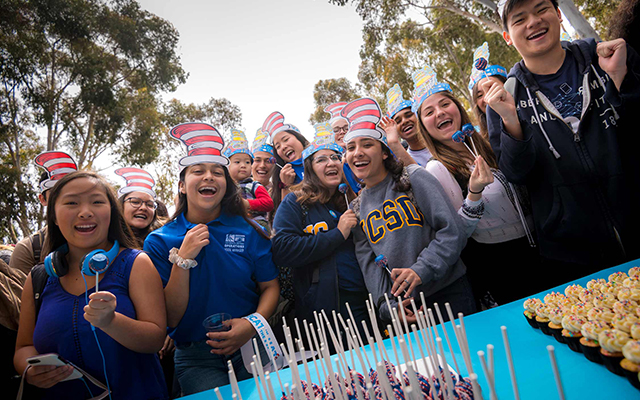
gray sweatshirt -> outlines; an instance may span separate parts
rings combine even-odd
[[[458,217],[439,182],[423,168],[414,164],[406,167],[417,207],[411,201],[407,193],[393,190],[395,183],[390,174],[381,182],[373,187],[365,187],[360,193],[360,222],[354,230],[354,237],[357,258],[363,274],[367,288],[379,308],[380,316],[389,321],[389,315],[384,299],[384,293],[391,295],[392,282],[389,273],[376,265],[374,261],[377,255],[384,254],[388,261],[389,269],[398,268],[412,268],[420,277],[423,283],[415,289],[413,296],[416,297],[422,291],[426,297],[446,287],[466,273],[466,267],[460,259],[460,254],[466,243],[466,235]]]

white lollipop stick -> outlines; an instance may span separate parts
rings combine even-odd
[[[279,369],[274,357],[271,351],[267,351],[267,353],[269,357],[275,371],[280,387],[281,392],[284,392],[282,382],[279,375]],[[258,359],[259,365],[259,369],[262,369],[262,364],[260,354],[258,350],[257,352],[257,340],[256,342],[254,338],[254,347]]]
[[[297,389],[299,392],[300,397],[303,397],[301,381],[299,374],[299,369],[298,371],[297,365],[294,361],[295,353],[291,355],[287,353],[287,352],[282,345],[283,353],[291,371],[292,378],[294,386],[297,383]],[[287,384],[285,382],[285,390]]]
[[[474,159],[477,158],[476,152],[475,154],[472,149],[466,144],[466,142],[462,141],[464,142],[462,142],[465,146],[470,152],[473,155]]]
[[[340,348],[344,350],[345,347],[342,340],[342,335],[340,331],[340,327],[338,323],[337,313],[333,309],[332,311],[332,315],[335,327],[335,332],[338,339],[339,345],[340,343]],[[328,319],[327,320],[327,324],[330,325],[330,323]],[[325,315],[325,319],[326,318],[326,314],[324,314],[324,310],[323,311],[323,315]]]
[[[309,370],[307,360],[305,356],[305,350],[304,346],[301,341],[298,341],[299,349],[300,353],[303,355],[302,358],[303,363],[305,372],[305,374],[307,381],[309,387],[313,382],[312,383],[312,378]],[[323,382],[319,382],[320,385]]]
[[[216,395],[218,400],[223,400],[222,396],[221,395],[218,387],[216,387],[215,389],[214,387],[214,391]]]
[[[469,136],[469,138],[472,144],[476,158],[477,158],[479,153],[478,152],[472,137],[473,136]]]
[[[357,346],[354,350],[359,360],[361,367],[364,371],[363,375],[365,379],[365,383],[368,387],[371,383],[368,371],[365,367],[363,360],[363,358],[361,353],[361,349]],[[364,352],[364,350],[362,347],[362,352]]]
[[[429,355],[429,359],[431,363],[433,371],[440,388],[444,387],[441,374],[440,375],[439,367],[440,361],[437,354],[435,350],[435,345],[432,341],[431,332],[429,325],[428,319],[424,315],[423,311],[419,311],[419,317],[422,318],[422,322],[425,328],[423,332],[423,336],[425,339]]]
[[[510,345],[507,333],[507,329],[506,326],[501,326],[502,335],[506,353],[507,357],[508,365],[511,379],[514,393],[514,400],[520,400],[519,393],[515,372],[515,370],[511,352]]]
[[[242,396],[240,392],[234,369],[232,364],[230,360],[228,360],[228,365],[229,373],[228,371],[230,382],[235,395],[237,393],[239,400],[242,400]]]
[[[340,360],[343,364],[343,366],[346,366],[346,358],[344,352],[344,350],[341,344],[337,339],[325,312],[324,313],[324,310],[321,311],[323,318],[324,316],[325,320],[329,333],[330,336]]]
[[[378,344],[379,350],[381,349],[384,354],[386,360],[388,357],[386,353],[386,349],[384,347],[380,348],[380,344],[382,340],[380,333],[380,330],[378,325],[376,316],[374,308],[374,304],[373,299],[371,293],[369,293],[369,301],[365,303],[367,304],[367,308],[370,314],[370,318],[375,339]]]
[[[385,393],[388,399],[396,399],[395,395],[392,389],[388,378],[386,372],[385,368],[381,362],[377,364],[378,378]]]
[[[95,290],[96,293],[99,292],[99,273],[96,273],[96,277]]]
[[[404,332],[405,339],[409,346],[413,361],[414,360],[416,359],[414,351],[413,346],[410,339],[408,339],[410,333],[405,311],[402,302],[399,302],[399,307],[401,311],[403,323],[404,325]],[[399,296],[398,299],[400,299]]]
[[[400,368],[400,364],[401,365],[397,350],[395,343],[393,329],[391,325],[387,325],[387,330],[388,328],[390,338],[389,339],[392,345],[392,346],[396,361],[396,365]],[[403,390],[404,392],[405,386],[404,379],[401,378],[400,381]]]
[[[494,383],[494,387],[495,385],[494,360],[494,356],[493,352],[494,350],[494,346],[488,343],[487,348],[487,361],[490,374],[490,379],[492,379]]]
[[[258,367],[259,363],[258,359],[255,354],[252,357],[252,358],[254,365],[255,369],[256,367],[258,377],[261,379],[262,383],[263,390],[265,391],[265,394],[268,398],[268,394],[265,382],[264,373],[262,367]]]
[[[337,396],[338,400],[344,400],[342,392],[342,388],[338,384],[337,380],[335,379],[335,375],[331,363],[330,355],[328,354],[328,350],[323,344],[320,349],[323,353],[323,358],[326,364],[331,385],[332,385],[334,393]]]
[[[373,338],[367,334],[367,338],[370,348],[371,348],[374,360],[374,364],[375,366],[378,362],[377,354],[373,340]],[[364,350],[363,351],[364,353]]]
[[[263,398],[260,386],[260,382],[257,375],[256,370],[255,362],[251,362],[250,366],[251,370],[255,383],[259,396],[260,400],[263,400]]]
[[[316,349],[318,353],[318,360],[319,360],[323,375],[327,375],[324,364],[323,359],[323,355],[321,351],[320,352],[320,347],[317,339],[313,324],[310,324],[310,329],[314,344]],[[322,383],[322,381],[320,377],[319,378],[319,382]],[[320,331],[320,329],[317,330]],[[317,371],[317,366],[316,369]]]
[[[477,374],[473,373],[472,373],[468,376],[471,381],[474,400],[483,400],[482,393],[481,389],[478,383],[478,378]]]
[[[447,386],[447,397],[449,400],[453,400],[453,389],[454,391],[453,382],[451,377],[451,373],[449,370],[444,350],[442,343],[442,340],[439,336],[436,340],[440,354],[442,358],[445,365],[443,367],[443,372]]]
[[[297,318],[294,318],[294,323],[296,328],[297,336],[298,339],[302,340],[302,337],[301,332]]]
[[[265,374],[265,379],[267,386],[267,387],[269,390],[269,394],[271,399],[273,400],[277,400],[275,393],[271,384],[269,373],[268,370]],[[284,391],[283,390],[280,392],[284,394]]]
[[[426,359],[418,333],[418,332],[416,327],[414,323],[412,326],[412,330],[414,334],[414,337],[417,343],[420,354],[422,358],[423,365],[425,369],[426,377],[431,381],[430,388],[431,395],[432,399],[436,399],[434,390],[435,382],[432,376],[428,373],[429,370]]]
[[[372,367],[368,358],[368,357],[364,351],[364,344],[360,343],[362,344],[359,346],[355,346],[355,348],[361,347],[363,350],[364,355],[364,359],[366,363],[367,368],[364,370],[367,371]],[[355,321],[354,323],[350,318],[347,322],[347,323],[351,329],[351,331],[355,331],[357,332],[358,330],[355,325]],[[355,341],[353,342],[358,343],[362,340],[359,333],[358,334]],[[366,327],[366,321],[362,321],[365,325]]]
[[[303,323],[306,335],[308,340],[309,348],[312,353],[315,352],[319,355],[319,351],[318,349],[317,353],[314,347],[312,338],[309,331],[309,325],[305,319]],[[320,385],[322,384],[322,380],[320,375],[320,371],[316,362],[316,357],[314,356],[316,355],[312,356],[312,360],[317,376],[318,380],[318,384]]]
[[[562,383],[557,363],[554,350],[554,346],[548,344],[547,348],[549,355],[553,372],[558,390],[560,400],[565,400],[565,397]]]
[[[453,359],[453,360],[458,376],[461,376],[460,372],[455,355],[452,349],[452,348],[444,321],[438,304],[434,302],[434,307],[444,334],[449,350]]]
[[[495,386],[490,374],[488,366],[485,357],[485,353],[482,351],[478,351],[477,353],[480,359],[482,367],[488,382],[490,390],[490,397],[492,400],[496,400],[497,396]]]

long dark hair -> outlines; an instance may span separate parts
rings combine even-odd
[[[228,214],[240,216],[262,236],[266,239],[270,239],[267,233],[254,221],[247,217],[247,210],[237,185],[230,175],[226,167],[221,166],[224,173],[226,184],[226,190],[221,202],[221,211]],[[187,195],[179,191],[178,198],[178,202],[175,211],[170,220],[173,221],[182,213],[187,213],[188,207]],[[186,173],[190,167],[185,167],[180,173],[179,179],[184,185]]]
[[[477,104],[476,100],[478,95],[478,86],[477,82],[472,91],[473,110],[475,117],[479,124],[480,130],[481,135],[488,140],[489,137],[487,123],[486,110],[482,110]],[[500,75],[494,75],[492,76],[499,80],[504,84],[506,82],[506,78]]]
[[[122,208],[116,196],[115,190],[105,179],[96,173],[88,171],[76,171],[61,178],[51,190],[48,201],[47,210],[47,234],[44,249],[46,255],[68,242],[56,224],[55,204],[64,186],[75,179],[86,178],[93,180],[95,184],[104,190],[109,201],[111,209],[111,214],[108,233],[108,240],[111,242],[118,241],[121,248],[136,248],[137,244],[133,234],[123,215]]]
[[[433,139],[423,124],[421,116],[422,110],[422,106],[418,110],[418,129],[420,134],[424,137],[428,149],[431,153],[433,158],[441,162],[454,177],[460,185],[466,187],[468,183],[471,173],[466,160],[458,154],[458,152],[448,145]],[[474,135],[473,140],[479,153],[491,168],[498,168],[495,156],[487,140],[480,135]],[[461,116],[461,126],[471,122],[471,121],[466,111],[461,104],[451,93],[445,91],[440,93],[449,99],[455,104],[459,111]],[[469,147],[473,148],[469,139],[465,140]]]
[[[159,214],[160,207],[160,203],[156,200],[158,207],[153,213],[153,217],[150,223],[146,228],[140,229],[130,226],[130,228],[138,244],[137,248],[141,249],[148,234],[157,229],[163,226],[164,223],[162,218]],[[119,203],[123,211],[125,201],[132,192],[122,195],[119,199]],[[165,210],[166,212],[166,205]]]
[[[271,196],[274,203],[274,208],[270,215],[270,223],[273,223],[273,219],[278,208],[283,199],[282,198],[280,186],[281,181],[280,178],[280,167],[276,165],[272,174],[271,181],[272,179],[272,191]],[[295,131],[287,130],[287,132],[293,135],[303,146],[305,149],[309,144],[308,140],[301,134]],[[283,166],[287,163],[279,156],[278,152],[274,148],[274,156],[276,160],[276,164]]]
[[[312,165],[315,154],[305,159],[304,164],[305,173],[303,181],[290,189],[296,196],[299,203],[305,205],[311,205],[318,202],[322,204],[330,203],[334,205],[339,212],[344,212],[348,207],[343,194],[337,190],[332,194],[321,182],[314,170]],[[349,201],[353,200],[356,195],[347,184],[347,197]],[[344,176],[341,183],[346,183]]]

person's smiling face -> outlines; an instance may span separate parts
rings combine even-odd
[[[531,57],[539,57],[544,55],[555,49],[555,47],[560,45],[560,33],[561,17],[560,10],[555,8],[550,0],[528,0],[515,5],[507,17],[508,32],[503,33],[504,38],[508,45],[513,45],[525,60]]]
[[[426,99],[421,106],[421,120],[427,132],[433,139],[443,143],[450,143],[453,134],[460,130],[461,124],[461,114],[456,104],[451,99],[441,92],[433,94]]]
[[[284,131],[277,133],[273,140],[273,144],[275,149],[282,160],[288,163],[297,160],[301,157],[304,146],[292,133]]]

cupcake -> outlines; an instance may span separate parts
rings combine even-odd
[[[623,346],[622,351],[624,358],[620,363],[622,369],[624,374],[632,385],[640,390],[640,383],[639,379],[640,373],[640,341],[636,340],[630,340]]]
[[[635,314],[635,311],[638,306],[638,303],[632,300],[621,300],[614,303],[613,308],[614,312],[618,313],[619,314]]]
[[[609,275],[608,279],[609,283],[613,283],[619,286],[622,285],[623,281],[629,276],[626,273],[622,272],[616,272]]]
[[[602,359],[600,355],[600,346],[598,340],[599,333],[606,329],[610,328],[608,324],[600,320],[593,321],[590,321],[584,324],[581,329],[582,338],[580,338],[580,345],[583,353],[588,360],[601,364],[602,363]]]
[[[638,267],[637,266],[629,269],[628,274],[629,277],[640,276],[640,267]]]
[[[589,310],[593,309],[594,307],[592,303],[587,303],[580,302],[573,304],[570,309],[570,313],[581,317],[586,319],[588,315]]]
[[[582,350],[580,346],[580,338],[582,337],[581,330],[582,326],[587,322],[585,318],[579,316],[574,314],[568,314],[563,317],[562,322],[562,326],[563,328],[561,333],[563,337],[565,343],[569,345],[572,350],[577,352],[581,352]]]
[[[556,292],[551,292],[544,296],[543,301],[544,303],[548,305],[553,306],[557,305],[560,296],[561,296],[565,297],[560,293]]]
[[[617,294],[617,298],[622,301],[626,300],[638,302],[640,301],[640,287],[623,287],[618,290]]]
[[[527,321],[533,328],[538,329],[538,324],[536,323],[535,316],[536,318],[535,308],[537,304],[541,303],[540,299],[534,298],[530,298],[524,301],[523,306],[525,308],[524,315],[526,317]]]
[[[640,318],[637,317],[633,314],[624,314],[616,313],[611,323],[614,328],[630,334],[630,331],[633,324],[640,322]]]
[[[536,304],[535,311],[536,315],[535,320],[537,322],[538,326],[542,332],[548,335],[551,335],[551,332],[548,326],[549,320],[548,315],[548,311],[550,307],[546,304],[542,303]]]
[[[595,307],[587,312],[587,317],[589,321],[600,320],[610,325],[615,314],[612,309],[600,307]]]
[[[604,364],[608,370],[618,375],[623,375],[622,367],[619,365],[623,358],[622,347],[631,339],[627,333],[614,329],[607,329],[599,333],[598,340],[601,347],[600,353]]]
[[[635,322],[635,323],[631,325],[630,332],[632,338],[636,340],[640,340],[640,322]]]
[[[564,292],[567,297],[572,297],[576,299],[579,299],[579,292],[584,289],[581,285],[573,284],[566,287]]]
[[[561,307],[557,306],[549,309],[548,315],[549,321],[548,326],[552,334],[557,341],[561,343],[565,343],[562,334],[562,320],[565,314],[565,312]]]
[[[593,300],[597,294],[600,294],[599,291],[596,294],[593,290],[585,289],[584,289],[579,292],[579,298],[580,302],[592,304]]]
[[[607,281],[603,279],[593,279],[586,284],[588,290],[594,291],[601,292],[601,288],[604,284],[606,287]]]
[[[618,301],[617,296],[612,293],[604,292],[599,295],[595,296],[595,297],[593,301],[594,306],[606,308],[613,309],[613,305]]]
[[[623,287],[632,288],[639,288],[640,286],[640,276],[635,275],[637,276],[630,276],[623,281]]]

